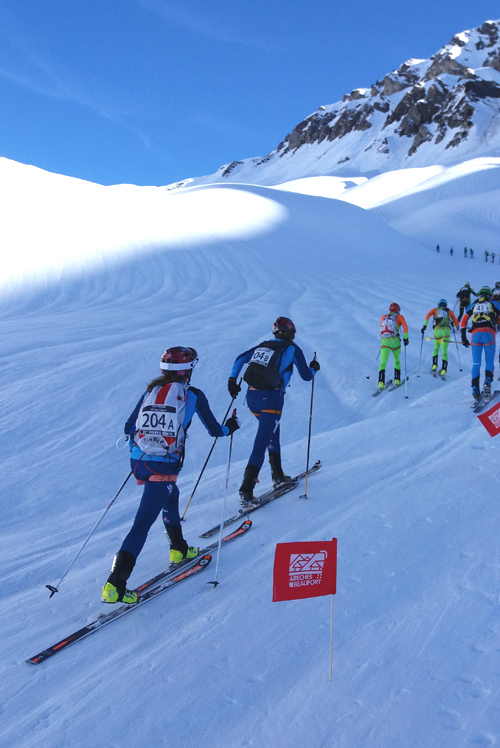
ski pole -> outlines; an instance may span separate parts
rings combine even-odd
[[[405,360],[405,399],[408,399],[408,391],[407,384],[408,380],[407,367],[407,357],[406,350],[407,346],[405,344],[404,348]]]
[[[51,591],[50,597],[52,597],[55,593],[59,591],[58,588],[74,564],[95,531],[112,505],[119,495],[132,474],[132,469],[123,482],[115,495],[109,503],[104,511],[90,532],[83,544],[66,570],[59,581],[58,586],[46,585],[46,587]]]
[[[461,362],[459,350],[459,346],[458,348],[457,346],[457,352],[459,363],[459,371],[462,372],[463,370],[462,365],[461,367]],[[458,344],[456,338],[456,333],[454,325],[453,327],[453,331],[455,342],[457,345],[458,346]]]
[[[423,344],[424,340],[424,333],[422,332],[421,346],[420,350],[419,363],[418,373],[417,376],[420,377],[421,361]]]
[[[459,346],[464,345],[462,341],[453,340],[455,341],[453,341],[449,340],[449,343],[453,343],[458,345]],[[428,341],[432,341],[435,339],[427,336],[426,339]]]
[[[222,542],[222,537],[224,526],[225,505],[228,486],[231,460],[233,437],[233,433],[231,433],[230,440],[228,459],[226,474],[225,489],[223,493],[223,497],[219,535],[215,575],[215,580],[207,583],[213,585],[215,587],[219,584],[218,579],[219,558]],[[233,417],[236,417],[236,408],[233,412]]]
[[[190,504],[193,498],[201,479],[207,465],[217,442],[219,437],[216,437],[209,452],[198,478],[193,489],[182,516],[181,517],[181,521],[184,521],[185,515]],[[225,415],[223,419],[223,425],[234,402],[236,398],[232,398]],[[238,384],[241,384],[242,379],[240,378]]]
[[[310,409],[309,424],[308,441],[307,452],[306,471],[305,478],[305,493],[299,497],[307,500],[307,490],[308,478],[309,466],[310,450],[311,436],[312,418],[313,408],[314,390],[314,386],[315,376],[312,380],[311,395]],[[313,360],[316,360],[316,352],[314,352]]]
[[[379,349],[376,357],[372,365],[369,375],[366,376],[367,379],[370,379],[370,377],[377,362],[380,355],[380,349]]]

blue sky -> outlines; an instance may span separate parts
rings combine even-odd
[[[105,184],[128,182],[143,185],[164,185],[186,177],[204,175],[233,160],[266,155],[306,116],[320,105],[335,103],[354,88],[369,86],[410,57],[427,58],[459,32],[500,16],[497,0],[457,0],[447,3],[425,0],[418,3],[362,0],[318,0],[279,2],[268,0],[104,0],[2,0],[0,7],[0,155],[52,171]]]

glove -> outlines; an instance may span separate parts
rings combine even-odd
[[[410,339],[407,338],[403,339],[403,342],[406,347],[409,343],[409,340]]]
[[[470,347],[470,343],[467,338],[465,333],[463,333],[462,336],[462,342],[465,347]]]
[[[237,430],[240,428],[240,423],[236,416],[232,415],[234,416],[232,416],[226,420],[225,425],[228,427],[229,431],[229,435],[231,435]]]
[[[314,359],[310,362],[309,366],[316,372],[320,370],[320,366],[319,362],[315,359]]]
[[[234,400],[237,397],[241,390],[241,386],[236,382],[236,378],[232,377],[230,377],[228,381],[228,389],[229,393]]]
[[[426,330],[426,326],[423,326],[421,329],[422,336],[424,334]]]

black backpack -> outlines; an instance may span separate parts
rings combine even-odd
[[[248,385],[258,390],[270,390],[276,388],[280,382],[280,366],[284,352],[291,345],[290,341],[276,339],[263,342],[255,349],[243,378]]]

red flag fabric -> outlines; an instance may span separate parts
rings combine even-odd
[[[337,555],[337,538],[330,541],[323,541],[284,543],[277,544],[274,562],[273,589],[273,602],[313,597],[327,595],[336,593]]]
[[[486,411],[478,416],[478,417],[481,422],[492,437],[497,435],[500,431],[500,403],[498,403]]]

